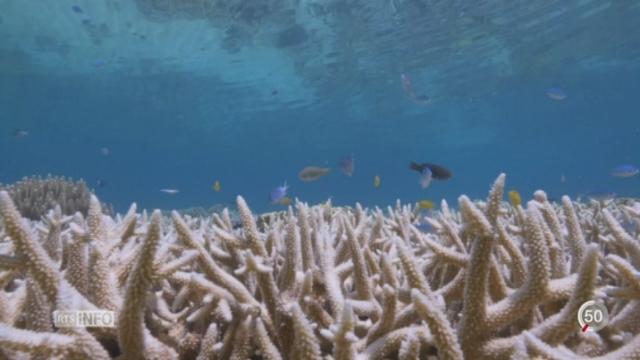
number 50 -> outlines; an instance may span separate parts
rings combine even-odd
[[[599,309],[588,309],[584,311],[584,316],[583,318],[586,323],[598,323],[602,321],[603,319],[603,314],[601,310]]]

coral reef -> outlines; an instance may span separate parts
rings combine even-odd
[[[52,176],[50,175],[44,178],[38,176],[26,177],[15,183],[8,185],[4,185],[0,184],[0,189],[6,190],[11,196],[16,206],[22,215],[32,220],[37,220],[44,216],[48,211],[56,206],[60,206],[61,212],[66,215],[71,215],[77,212],[86,215],[89,205],[89,199],[92,192],[83,180],[75,181],[62,177]],[[113,208],[109,205],[103,204],[104,211],[108,214],[114,214]]]
[[[640,245],[637,237],[640,203],[579,204],[564,196],[560,205],[549,202],[544,191],[537,191],[524,208],[502,202],[506,175],[498,176],[485,203],[461,195],[457,211],[443,201],[437,216],[421,219],[415,208],[399,204],[389,210],[333,207],[328,203],[312,207],[299,201],[285,213],[274,214],[259,225],[242,196],[236,199],[242,227],[235,228],[227,210],[209,217],[193,217],[174,212],[164,217],[160,211],[137,213],[135,203],[125,215],[104,216],[97,198],[91,195],[86,218],[78,213],[68,218],[52,210],[41,223],[24,221],[8,193],[0,191],[0,214],[4,222],[0,235],[0,359],[290,359],[579,359],[640,359]],[[51,320],[53,310],[107,309],[118,314],[115,328],[56,328]],[[575,316],[582,302],[601,299],[611,316],[608,326],[597,332],[582,332]],[[425,234],[415,226],[421,221],[429,221],[436,232]]]

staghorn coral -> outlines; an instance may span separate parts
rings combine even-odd
[[[399,204],[389,209],[335,208],[328,203],[316,207],[301,203],[259,225],[243,198],[236,199],[242,227],[234,226],[227,210],[209,217],[194,217],[174,212],[168,217],[159,212],[137,214],[135,203],[125,216],[103,216],[97,197],[90,197],[90,211],[65,218],[59,209],[51,211],[41,223],[24,221],[7,192],[0,192],[0,214],[4,222],[0,235],[0,359],[44,358],[61,359],[324,359],[347,360],[390,359],[581,359],[635,359],[640,357],[640,246],[636,232],[621,224],[640,221],[640,203],[583,204],[563,196],[561,205],[549,202],[543,191],[538,191],[524,209],[502,202],[506,175],[499,175],[485,203],[460,196],[458,211],[443,201],[437,216],[422,220],[417,209]],[[117,313],[116,328],[55,328],[48,317],[56,310],[107,308]],[[608,326],[596,333],[582,333],[575,317],[580,305],[590,299],[601,299],[612,317]],[[428,220],[437,232],[425,235],[414,225]]]
[[[75,181],[62,177],[52,176],[42,177],[37,176],[26,177],[13,184],[5,185],[0,184],[0,190],[4,190],[9,193],[19,211],[23,216],[32,220],[37,220],[46,215],[49,210],[59,205],[62,214],[69,215],[80,212],[85,216],[89,208],[90,197],[92,192],[83,180]],[[109,214],[115,213],[110,205],[103,204],[103,211]]]

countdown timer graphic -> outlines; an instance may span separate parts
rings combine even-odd
[[[597,302],[593,299],[582,304],[578,311],[577,319],[583,332],[597,331],[603,328],[608,324],[609,316],[608,311],[604,304]]]

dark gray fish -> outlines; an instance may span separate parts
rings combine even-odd
[[[429,105],[431,102],[431,98],[428,96],[424,94],[420,94],[422,95],[416,95],[414,99],[415,102],[424,105]]]
[[[440,165],[428,163],[422,163],[410,162],[410,169],[418,172],[422,174],[424,173],[425,168],[427,168],[431,171],[433,179],[441,180],[445,180],[451,178],[452,172],[446,168]]]

